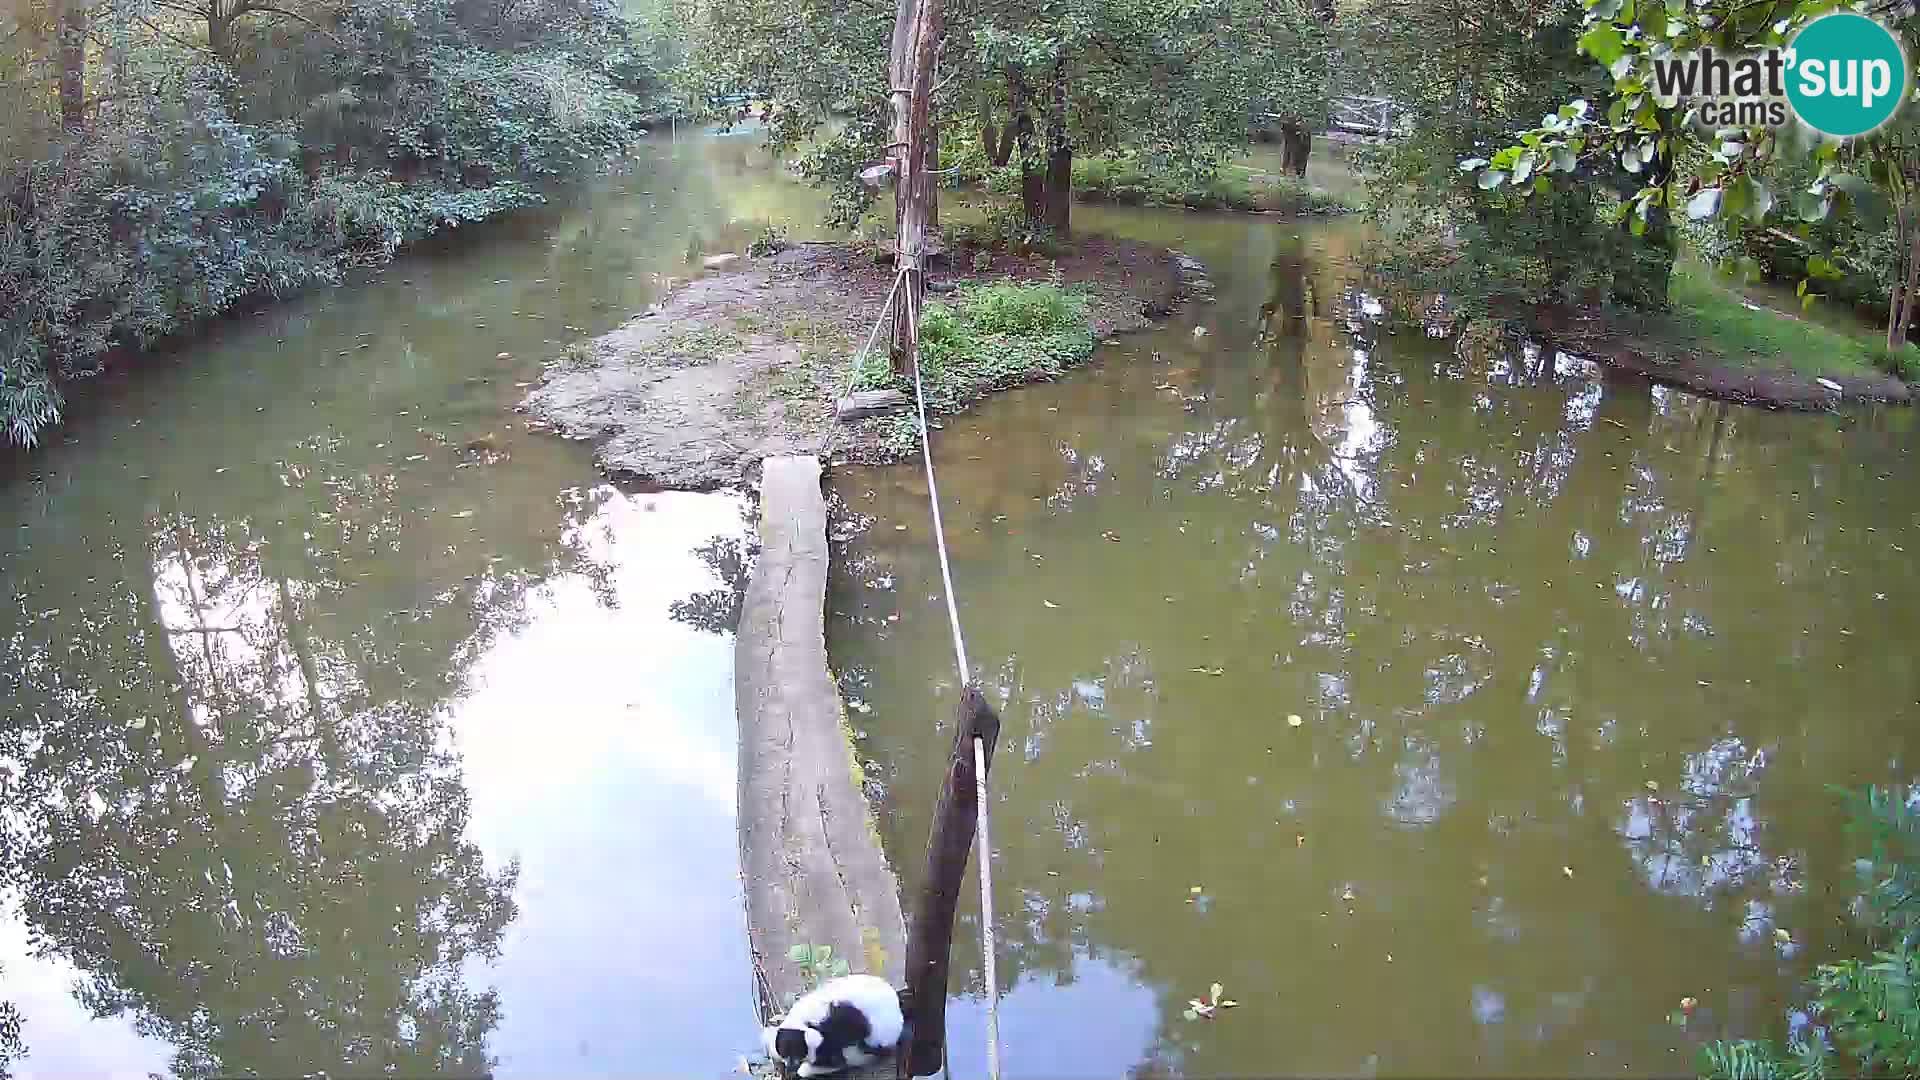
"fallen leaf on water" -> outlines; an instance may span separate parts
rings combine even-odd
[[[1574,876],[1574,870],[1569,866],[1563,866],[1563,873],[1566,877],[1570,878]]]
[[[1786,929],[1782,928],[1776,928],[1775,933],[1776,939],[1783,943],[1790,943],[1792,939],[1790,932]]]
[[[1052,609],[1056,609],[1060,606],[1050,601],[1043,600],[1043,605],[1047,608]]]
[[[1183,1011],[1183,1018],[1190,1021],[1198,1020],[1200,1014],[1195,1010],[1190,1008]]]
[[[1304,834],[1296,834],[1296,847],[1303,847],[1306,842],[1306,838]]]
[[[1203,886],[1199,885],[1190,886],[1190,894],[1195,895],[1200,895],[1203,891]]]
[[[1659,792],[1659,785],[1657,781],[1651,780],[1645,781],[1645,788],[1651,792]]]
[[[894,526],[895,531],[906,531],[908,527],[904,524],[898,524]]]
[[[1299,727],[1303,725],[1304,721],[1302,717],[1297,714],[1289,714],[1287,718],[1287,722],[1290,727]]]
[[[1224,674],[1224,669],[1216,667],[1195,667],[1189,670],[1198,673],[1213,676],[1219,676]]]
[[[1341,898],[1342,900],[1350,902],[1357,898],[1350,886],[1343,891]]]
[[[452,516],[457,519],[471,518],[474,514],[474,511],[470,509],[455,512]]]
[[[1214,982],[1210,988],[1210,1001],[1217,1003],[1224,989],[1222,983]]]
[[[1225,1009],[1238,1007],[1239,1003],[1231,999],[1224,999],[1216,1003],[1219,1008]]]

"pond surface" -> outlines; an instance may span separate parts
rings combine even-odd
[[[627,167],[554,205],[394,264],[376,277],[218,325],[209,337],[98,389],[42,452],[0,463],[0,995],[25,1018],[16,1077],[477,1072],[491,1055],[503,1074],[724,1076],[757,1042],[737,869],[731,627],[751,517],[741,496],[628,494],[600,484],[583,447],[529,431],[509,409],[544,360],[646,306],[708,250],[738,250],[769,216],[805,229],[821,215],[819,196],[772,173],[749,139],[685,139],[645,144]]]
[[[1583,360],[1528,348],[1474,360],[1413,332],[1388,333],[1347,263],[1360,226],[1079,208],[1075,225],[1176,244],[1208,264],[1219,298],[1107,349],[1089,371],[1007,395],[945,425],[934,444],[969,656],[1004,721],[991,805],[1006,1075],[1688,1075],[1700,1039],[1785,1033],[1814,964],[1855,950],[1853,853],[1831,786],[1914,779],[1920,489],[1906,411],[1804,417],[1739,408],[1604,375]],[[836,474],[841,519],[829,634],[897,864],[917,880],[957,681],[919,466]],[[955,955],[954,1074],[983,1074],[977,886],[968,883]],[[1240,1005],[1210,1021],[1182,1015],[1216,981]],[[1684,996],[1700,1003],[1686,1031],[1667,1021]]]
[[[993,809],[1008,1075],[1685,1072],[1696,1039],[1782,1031],[1813,963],[1850,947],[1851,855],[1829,785],[1909,778],[1917,530],[1907,413],[1777,416],[1605,380],[1579,360],[1527,351],[1480,361],[1377,326],[1345,262],[1356,225],[1081,208],[1079,225],[1179,244],[1209,264],[1219,299],[1107,350],[1093,368],[951,420],[936,439],[969,647],[1006,720]],[[723,1075],[756,1043],[736,865],[730,631],[747,558],[748,504],[738,496],[628,494],[598,482],[582,447],[530,432],[509,409],[542,362],[653,301],[706,250],[736,250],[769,217],[805,235],[824,202],[774,174],[743,138],[650,143],[627,169],[550,207],[244,320],[91,395],[43,452],[0,463],[0,998],[24,1016],[22,1077],[478,1071],[492,1057],[503,1075]],[[841,544],[830,631],[902,877],[916,879],[954,680],[918,468],[840,471]],[[956,954],[955,1074],[983,1073],[977,917],[969,892]],[[1208,1023],[1181,1014],[1214,980],[1242,1005]],[[1682,995],[1702,1003],[1689,1031],[1665,1023]]]

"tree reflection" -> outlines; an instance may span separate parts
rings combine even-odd
[[[949,431],[947,451],[992,449],[981,470],[1063,460],[1103,462],[1100,487],[1006,520],[978,512],[1007,494],[941,479],[947,517],[981,530],[955,564],[970,650],[1004,709],[993,806],[1002,985],[1072,980],[1078,958],[1120,951],[1160,995],[1162,1024],[1141,1073],[1661,1069],[1677,1036],[1663,1018],[1681,996],[1717,988],[1716,1023],[1753,1035],[1779,1017],[1767,995],[1805,973],[1806,957],[1773,949],[1772,926],[1818,936],[1841,904],[1804,883],[1849,878],[1825,784],[1898,774],[1915,662],[1904,641],[1916,588],[1910,507],[1880,486],[1900,468],[1897,437],[1844,448],[1827,428],[1700,402],[1632,380],[1612,380],[1548,349],[1508,358],[1504,380],[1440,348],[1369,328],[1364,295],[1344,293],[1337,328],[1314,311],[1295,260],[1284,250],[1265,293],[1220,301],[1261,329],[1250,352],[1158,340],[1190,383],[1169,394],[1165,367],[1071,385]],[[891,529],[926,512],[905,478],[861,505],[879,524],[849,546],[858,576],[836,578],[834,659],[871,708],[862,751],[888,781],[883,830],[892,851],[923,845],[946,736],[926,729],[951,694],[946,628],[926,539]],[[1220,980],[1249,1009],[1204,1027],[1179,1020],[1185,1000]],[[955,950],[956,989],[979,989],[978,914],[965,908]],[[1280,1048],[1252,1011],[1285,1010],[1288,1027],[1325,1036]],[[1147,414],[1127,426],[1045,421],[1051,406],[1068,418]]]
[[[449,737],[443,704],[463,691],[465,663],[523,622],[526,588],[554,572],[581,567],[590,499],[574,493],[560,508],[531,493],[494,499],[468,516],[418,510],[432,496],[384,473],[334,475],[333,446],[309,442],[306,460],[281,463],[279,504],[249,515],[173,509],[79,541],[85,558],[25,561],[9,636],[0,640],[1,689],[20,721],[0,727],[0,775],[12,775],[0,813],[7,883],[18,892],[35,950],[71,961],[82,974],[77,997],[96,1017],[128,1016],[138,1032],[170,1043],[177,1074],[487,1074],[487,1038],[501,1020],[496,993],[469,984],[473,961],[493,958],[515,913],[515,865],[492,866],[466,837],[470,802]],[[529,516],[557,524],[526,540]],[[504,538],[494,546],[466,542],[474,533]]]
[[[716,535],[694,549],[694,553],[723,584],[713,589],[698,591],[669,605],[669,613],[672,618],[699,630],[719,634],[732,634],[738,626],[745,595],[759,548],[755,505],[748,503],[742,507],[743,532]]]

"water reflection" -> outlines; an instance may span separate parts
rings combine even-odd
[[[507,410],[540,365],[577,337],[610,328],[694,269],[688,254],[743,245],[759,220],[777,216],[803,234],[819,219],[819,197],[769,169],[744,140],[655,143],[627,170],[554,205],[402,261],[370,280],[225,323],[177,364],[156,357],[138,379],[108,380],[43,454],[0,458],[0,700],[0,1000],[18,1008],[26,1051],[15,1074],[483,1074],[498,1070],[719,1075],[754,1038],[735,861],[730,640],[672,621],[689,590],[715,632],[747,559],[741,499],[627,495],[598,486],[580,448],[531,431]],[[16,1048],[0,1012],[0,1071]]]
[[[1113,212],[1099,224],[1177,243],[1209,263],[1219,297],[1063,384],[1017,392],[947,426],[937,449],[969,650],[1006,713],[994,827],[1002,980],[1033,995],[1068,976],[1086,948],[1126,958],[1126,983],[1154,997],[1154,1037],[1134,1058],[1142,1073],[1670,1073],[1687,1069],[1693,1038],[1774,1032],[1814,961],[1842,939],[1849,862],[1829,784],[1904,779],[1913,699],[1914,508],[1904,413],[1805,418],[1734,409],[1606,375],[1579,358],[1521,345],[1481,357],[1381,324],[1365,285],[1344,268],[1351,228]],[[935,558],[924,542],[925,483],[908,469],[835,480],[849,519],[872,524],[846,541],[832,593],[834,660],[865,706],[863,751],[886,792],[887,843],[911,851],[925,837],[942,740],[926,731],[952,693]],[[1037,1063],[1104,1030],[1083,1015],[1066,1030],[1007,1042],[1010,1076],[1057,1075]],[[1212,1022],[1183,1020],[1184,1003],[1218,980],[1244,1005]],[[977,913],[964,912],[955,987],[978,992]],[[1682,995],[1703,1003],[1684,1037],[1664,1021]],[[956,1068],[983,1032],[956,1024]],[[1792,927],[1795,946],[1778,949],[1773,926]]]

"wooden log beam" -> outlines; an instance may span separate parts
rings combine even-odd
[[[906,987],[902,1002],[908,1011],[908,1027],[897,1062],[899,1078],[926,1076],[940,1072],[944,1061],[945,1011],[953,922],[978,819],[973,748],[974,738],[982,739],[988,775],[1001,721],[976,687],[965,686],[956,708],[956,729],[947,774],[937,800],[928,846],[927,867],[913,904],[906,949]]]

